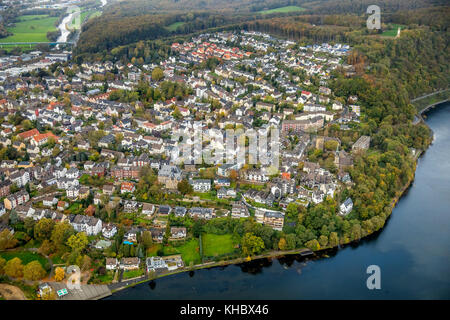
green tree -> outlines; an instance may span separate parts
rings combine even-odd
[[[315,251],[320,250],[320,246],[319,242],[315,239],[308,241],[305,243],[305,246],[313,251]]]
[[[53,228],[55,224],[53,220],[49,218],[43,218],[37,222],[34,228],[34,238],[39,241],[42,241],[46,239],[50,239],[53,229]]]
[[[43,241],[39,249],[39,252],[45,255],[48,255],[54,252],[55,251],[55,247],[53,243],[47,239]]]
[[[23,268],[22,262],[20,258],[15,257],[7,262],[4,268],[5,274],[13,278],[19,278],[23,277],[23,272],[24,266]]]
[[[82,252],[87,245],[88,244],[88,240],[87,236],[85,232],[80,232],[78,233],[70,236],[67,241],[67,245],[72,248],[73,251],[78,252]]]
[[[287,249],[290,250],[295,249],[296,247],[296,238],[295,234],[288,234],[287,236],[286,234]]]
[[[161,80],[164,76],[163,70],[158,67],[157,67],[153,69],[151,76],[152,80],[157,81]]]
[[[183,194],[183,195],[192,193],[193,189],[193,188],[186,179],[184,179],[180,181],[177,186],[178,191]]]
[[[252,233],[246,233],[243,238],[242,241],[242,248],[244,255],[249,256],[260,253],[265,247],[264,242],[261,238],[257,236]]]
[[[335,247],[338,246],[339,242],[338,234],[335,232],[331,232],[329,236],[329,240],[328,242],[331,247]]]
[[[318,239],[321,248],[326,247],[328,243],[328,237],[324,235],[322,235],[319,237],[319,241]]]
[[[0,250],[4,250],[15,247],[18,241],[15,239],[13,233],[11,233],[8,229],[4,229],[0,234]]]
[[[58,222],[60,223],[56,223],[52,231],[51,238],[50,238],[53,243],[58,249],[59,251],[66,244],[69,237],[75,233],[75,231],[71,225],[67,222]]]
[[[145,248],[146,249],[147,249],[152,246],[153,242],[152,239],[152,235],[150,231],[143,231],[141,237],[141,241]]]
[[[39,262],[40,261],[34,260],[29,263],[24,267],[23,271],[23,275],[25,279],[30,280],[39,280],[43,278],[46,274],[45,270],[44,270]]]

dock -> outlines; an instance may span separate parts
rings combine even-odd
[[[106,297],[112,295],[111,291],[107,285],[87,285],[81,284],[80,286],[81,290],[75,289],[68,289],[66,284],[63,282],[53,282],[49,284],[55,292],[63,289],[67,289],[67,294],[57,298],[59,300],[98,300]]]

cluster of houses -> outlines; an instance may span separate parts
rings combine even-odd
[[[3,121],[0,125],[0,145],[21,160],[0,160],[0,195],[3,199],[0,209],[0,216],[13,209],[22,218],[30,217],[36,220],[46,217],[58,221],[68,221],[77,231],[110,239],[118,232],[115,223],[104,223],[95,216],[96,206],[120,204],[126,213],[138,213],[151,218],[173,214],[179,217],[190,216],[197,219],[212,219],[218,216],[216,208],[197,205],[189,208],[138,202],[134,196],[143,168],[153,168],[163,192],[177,192],[180,182],[185,179],[196,194],[210,193],[230,204],[232,218],[250,218],[249,208],[254,207],[256,221],[282,231],[284,224],[284,210],[290,202],[318,204],[353,183],[347,169],[353,166],[353,155],[370,148],[370,136],[361,136],[349,150],[342,147],[339,139],[317,135],[317,130],[336,123],[345,131],[351,122],[358,122],[362,112],[356,95],[345,100],[336,97],[327,85],[331,71],[339,67],[351,69],[344,61],[350,47],[342,44],[295,47],[294,42],[275,38],[264,33],[243,31],[197,35],[188,42],[171,44],[173,55],[158,64],[133,65],[120,62],[85,62],[75,68],[68,53],[53,54],[43,58],[39,53],[30,53],[30,59],[20,59],[24,71],[37,66],[45,67],[56,61],[68,61],[68,68],[77,72],[68,76],[62,68],[57,76],[51,74],[42,77],[24,76],[15,73],[16,61],[7,57],[0,70],[0,114],[5,120],[20,114],[24,122]],[[176,161],[182,147],[180,139],[170,136],[177,131],[191,136],[196,129],[210,135],[202,144],[204,149],[223,153],[226,145],[213,137],[210,129],[222,130],[227,128],[258,129],[266,132],[274,128],[280,130],[280,165],[275,175],[265,164],[247,168],[242,162],[227,164],[214,161],[214,177],[206,178],[201,173],[202,166],[189,158],[181,164]],[[178,99],[156,100],[149,108],[139,101],[131,103],[109,99],[116,90],[134,90],[139,81],[145,81],[154,90],[162,84],[150,76],[155,67],[162,69],[165,81],[177,82],[191,89],[190,94]],[[323,150],[331,144],[337,149],[327,151],[333,154],[335,170],[323,168],[316,162],[308,161],[308,148]],[[182,266],[181,257],[150,257],[146,262],[147,270],[172,269]],[[108,269],[133,269],[141,263],[138,258],[124,258],[120,261],[108,259]],[[67,214],[70,202],[90,198],[94,201],[83,214]],[[189,65],[201,63],[209,58],[218,58],[221,63],[212,71],[204,69],[190,70]],[[162,242],[165,233],[164,222],[155,222],[150,230],[155,241]],[[171,227],[170,240],[186,239],[187,230],[183,227]],[[345,216],[353,210],[353,203],[350,197],[339,206],[339,214]],[[87,176],[106,180],[105,184],[97,188],[83,183]],[[36,192],[48,188],[56,191],[59,195],[31,196]],[[137,229],[132,227],[123,238],[127,241],[135,242]],[[107,90],[98,77],[112,75]],[[251,187],[243,189],[236,188],[236,181]],[[238,146],[232,150],[236,158],[242,149]],[[319,87],[311,83],[312,76],[319,80]],[[64,92],[64,99],[59,98],[54,92]],[[299,77],[297,70],[303,70],[307,76]],[[189,139],[188,143],[193,146],[195,140]],[[176,110],[182,117],[174,116]]]

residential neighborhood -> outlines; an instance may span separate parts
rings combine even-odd
[[[55,65],[37,51],[27,59],[10,60],[1,66],[0,102],[2,159],[0,163],[3,225],[13,227],[14,223],[49,219],[56,224],[69,224],[75,233],[85,233],[91,249],[101,252],[102,259],[96,258],[95,263],[107,271],[95,274],[96,281],[113,281],[118,271],[125,277],[141,276],[148,272],[166,272],[218,259],[226,259],[241,254],[242,244],[236,237],[219,230],[226,219],[239,223],[252,221],[278,235],[297,224],[289,212],[336,200],[339,206],[335,215],[350,216],[354,205],[350,196],[343,200],[340,194],[349,194],[353,183],[349,173],[355,158],[370,147],[370,136],[355,136],[351,128],[365,115],[355,96],[348,100],[336,97],[328,84],[332,73],[338,68],[352,69],[344,60],[351,48],[344,44],[319,44],[303,46],[259,32],[242,31],[201,34],[184,43],[171,44],[173,55],[158,64],[136,65],[110,61],[78,64],[61,58]],[[198,152],[180,161],[180,152],[187,146],[225,155],[226,147],[223,138],[227,129],[257,130],[258,134],[279,130],[279,141],[269,143],[268,156],[275,145],[279,146],[279,161],[274,168],[260,162],[251,164],[238,157],[249,148],[239,146],[231,149],[232,162],[215,160],[210,164],[196,162]],[[229,243],[224,253],[208,252],[214,241]],[[344,141],[329,134],[341,130],[349,133]],[[200,146],[193,137],[198,131],[204,136]],[[140,91],[150,93],[148,100],[137,99]],[[36,67],[45,71],[45,75],[36,77]],[[17,64],[21,65],[24,75],[17,74]],[[204,65],[212,61],[216,63],[213,68]],[[182,133],[186,141],[173,134]],[[199,241],[203,242],[203,253],[199,248]]]

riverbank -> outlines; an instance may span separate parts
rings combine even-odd
[[[130,279],[120,282],[123,283],[127,283],[122,286],[117,286],[121,283],[109,284],[109,287],[112,293],[135,286],[139,284],[162,278],[171,275],[199,270],[209,268],[226,266],[239,264],[262,259],[272,259],[281,257],[289,255],[296,255],[309,256],[314,255],[314,252],[306,248],[302,248],[285,251],[273,251],[261,254],[256,256],[250,257],[244,257],[228,260],[217,261],[204,263],[176,270],[172,272],[162,273],[150,278],[146,276]]]
[[[166,278],[170,275],[174,279],[180,279],[180,277],[175,277],[175,275],[192,271],[198,271],[202,269],[211,269],[215,267],[238,265],[244,264],[247,262],[255,262],[259,260],[263,263],[266,260],[292,256],[294,258],[289,258],[290,261],[296,260],[304,261],[295,257],[295,255],[299,255],[302,251],[304,252],[309,249],[302,248],[288,251],[273,251],[253,257],[249,260],[245,258],[240,258],[231,260],[212,262],[174,271],[174,272],[157,275],[151,279],[143,277],[134,283],[129,283],[128,285],[116,286],[116,288],[112,290],[113,294],[128,288],[134,287],[140,284],[159,279]],[[305,260],[305,261],[314,261],[322,263],[322,261],[329,260],[322,257],[329,257],[330,252],[335,252],[340,251],[348,247],[355,247],[354,244],[363,245],[381,236],[382,236],[393,211],[399,204],[401,198],[407,195],[415,180],[416,176],[418,160],[426,154],[425,150],[417,150],[414,155],[414,160],[415,164],[414,169],[414,174],[407,182],[397,193],[395,197],[391,201],[389,207],[389,214],[383,227],[377,231],[366,236],[358,241],[349,243],[335,247],[328,247],[311,253],[308,257],[314,258]],[[177,280],[171,280],[163,282],[171,282]],[[338,254],[330,254],[334,256]]]
[[[253,261],[265,259],[274,259],[291,255],[312,256],[316,258],[320,255],[326,256],[326,252],[330,250],[338,250],[342,245],[337,245],[337,246],[321,248],[320,250],[312,251],[306,248],[302,248],[285,251],[272,251],[251,257],[244,257],[228,260],[204,263],[190,267],[183,268],[172,272],[162,273],[150,278],[146,276],[127,280],[120,283],[110,284],[109,287],[112,293],[127,289],[143,283],[155,280],[172,275],[199,270],[204,269],[232,265],[236,265]],[[393,210],[398,202],[414,181],[415,174],[414,174],[392,200],[390,204],[390,211],[389,216],[391,215]],[[417,161],[424,151],[418,151],[415,155],[415,172],[416,170]],[[360,240],[369,237],[374,233],[372,233],[360,239]],[[384,226],[381,228],[375,232],[380,232],[383,230]],[[345,245],[351,245],[354,241],[344,244]],[[120,284],[125,282],[121,287]]]
[[[425,113],[436,106],[442,104],[449,101],[450,97],[450,88],[448,89],[440,90],[432,93],[421,96],[410,101],[415,106],[418,111],[419,115],[421,115]]]

